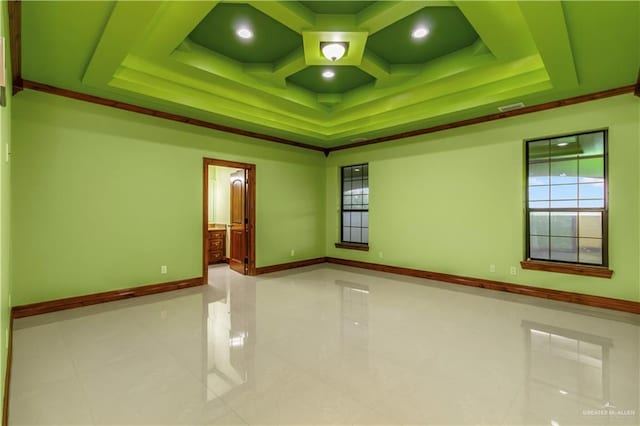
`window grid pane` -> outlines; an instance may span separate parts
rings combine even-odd
[[[530,259],[535,259],[606,266],[607,261],[606,226],[606,131],[599,131],[586,134],[561,137],[527,142],[527,254]]]
[[[342,167],[341,180],[342,178],[342,227],[341,238],[342,242],[368,244],[368,210],[369,198],[368,175],[368,164],[355,165]]]

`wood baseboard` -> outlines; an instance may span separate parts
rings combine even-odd
[[[8,426],[9,404],[9,394],[11,378],[12,360],[12,352],[13,330],[13,317],[11,314],[8,332],[7,358],[6,365],[4,385],[3,405],[2,420],[2,426]]]
[[[432,280],[529,296],[631,313],[640,314],[640,302],[584,294],[489,280],[441,273],[415,269],[328,257],[310,259],[256,268],[256,275],[265,274],[324,263],[330,263]],[[203,277],[189,279],[81,296],[12,307],[12,318],[19,318],[113,301],[153,294],[202,285]]]
[[[305,260],[279,264],[256,268],[256,275],[258,275],[280,271],[302,267],[324,263],[328,262],[325,257],[316,258]]]
[[[327,257],[327,262],[331,263],[396,274],[433,280],[467,286],[476,287],[529,296],[540,298],[620,311],[629,313],[640,314],[640,302],[584,294],[502,282],[454,275],[372,263]]]
[[[108,302],[170,291],[202,285],[203,285],[203,277],[193,278],[149,285],[93,294],[73,297],[12,307],[12,318],[20,318],[47,313]]]

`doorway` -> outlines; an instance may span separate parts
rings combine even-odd
[[[256,165],[208,158],[204,158],[203,171],[203,270],[204,284],[208,283],[209,267],[211,263],[226,262],[234,272],[246,275],[255,275],[255,195]]]

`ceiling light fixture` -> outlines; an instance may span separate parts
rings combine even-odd
[[[335,72],[331,70],[326,70],[322,73],[322,77],[326,79],[331,79],[335,76]]]
[[[342,42],[327,42],[329,43],[321,42],[320,46],[322,53],[328,60],[334,62],[340,59],[345,55],[347,48],[347,44]]]
[[[238,36],[239,37],[246,40],[246,39],[250,39],[253,38],[253,32],[249,29],[244,27],[237,30],[236,33]]]
[[[425,37],[429,34],[429,30],[427,28],[423,27],[418,27],[420,28],[416,28],[412,33],[412,38],[417,39],[421,39]]]

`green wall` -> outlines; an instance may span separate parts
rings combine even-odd
[[[640,183],[639,178],[640,99],[630,94],[616,97],[369,147],[332,153],[328,158],[326,179],[327,195],[327,256],[524,284],[548,288],[640,301],[639,264],[640,245],[639,214]],[[524,257],[524,143],[524,139],[568,133],[609,127],[609,235],[610,267],[615,272],[611,280],[521,269],[519,263]],[[339,240],[339,166],[370,162],[370,252],[362,252],[335,248],[333,243]],[[517,266],[517,276],[509,274],[510,266]],[[496,273],[489,272],[490,264],[496,264]]]
[[[12,204],[13,258],[13,306],[141,285],[201,276],[202,236],[202,157],[256,163],[257,216],[256,221],[257,267],[324,256],[325,237],[324,194],[324,158],[323,154],[215,132],[209,130],[32,91],[23,91],[13,99],[13,195]],[[168,275],[160,274],[160,265],[168,265]]]
[[[326,159],[319,153],[284,147],[26,90],[13,99],[12,272],[14,305],[199,276],[201,257],[200,239],[203,156],[257,163],[257,267],[323,256],[324,255],[640,301],[640,230],[638,224],[640,192],[639,160],[640,104],[637,97],[626,95],[370,147],[334,152]],[[610,201],[610,266],[615,272],[611,280],[519,269],[523,254],[523,139],[609,127]],[[371,186],[370,253],[336,249],[332,244],[339,239],[339,166],[369,161]],[[160,274],[160,264],[170,267],[167,275]],[[517,275],[509,275],[509,267],[517,266]],[[496,264],[496,273],[489,272],[489,264]]]
[[[11,300],[10,287],[10,265],[9,258],[10,236],[10,181],[11,177],[10,170],[10,164],[6,160],[6,145],[11,146],[11,110],[12,100],[10,95],[12,90],[11,77],[10,44],[5,40],[5,75],[7,86],[5,94],[7,103],[5,107],[0,107],[0,356],[1,360],[0,371],[0,401],[4,400],[4,386],[7,362],[7,348],[10,319]],[[3,0],[0,11],[0,36],[6,37],[8,33],[8,13],[7,4]],[[2,407],[0,407],[0,418],[2,413]]]

